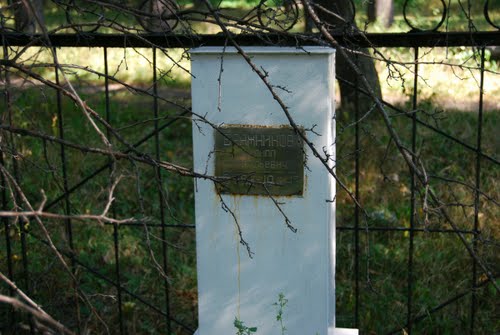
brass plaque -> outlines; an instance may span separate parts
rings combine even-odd
[[[226,179],[217,186],[220,193],[248,195],[272,195],[279,196],[302,195],[304,182],[304,163],[303,140],[290,126],[274,127],[242,126],[224,126],[215,130],[215,175]]]

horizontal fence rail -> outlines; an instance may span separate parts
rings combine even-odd
[[[204,46],[225,46],[227,38],[223,35],[186,35],[153,33],[138,35],[110,34],[69,34],[29,35],[18,33],[1,33],[6,46],[25,46],[80,47],[99,47],[122,48],[126,47],[149,48],[153,46],[165,48],[192,48]],[[450,32],[446,33],[438,32],[386,33],[376,33],[356,34],[348,35],[335,33],[331,34],[341,46],[372,47],[417,47],[496,46],[500,46],[500,32],[495,30],[490,32]],[[317,34],[257,34],[234,35],[234,41],[240,46],[260,46],[264,45],[275,46],[324,46],[329,44]]]

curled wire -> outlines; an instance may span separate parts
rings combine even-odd
[[[104,13],[104,6],[93,4],[87,2],[74,0],[56,0],[55,3],[64,8],[67,23],[78,33],[95,33],[101,26],[105,18]]]
[[[500,30],[500,26],[496,25],[491,19],[489,13],[489,0],[487,0],[485,1],[484,10],[484,16],[487,22],[492,26],[499,30]]]
[[[443,7],[442,16],[440,22],[434,27],[430,29],[422,29],[417,27],[412,24],[407,15],[407,8],[410,1],[411,0],[406,0],[403,7],[403,15],[404,19],[407,24],[411,29],[412,32],[423,32],[436,31],[444,24],[448,12],[448,8],[444,0],[440,0]]]
[[[287,31],[293,28],[297,22],[299,17],[299,8],[297,2],[294,0],[261,0],[257,8],[257,17],[260,24],[265,27],[276,26],[283,31]]]

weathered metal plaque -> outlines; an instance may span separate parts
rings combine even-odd
[[[304,176],[304,156],[302,139],[290,126],[272,127],[246,126],[224,126],[215,130],[215,176],[223,177],[223,181],[217,186],[219,192],[223,193],[247,195],[271,195],[282,196],[303,194]]]

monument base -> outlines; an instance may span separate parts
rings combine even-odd
[[[340,328],[329,328],[328,333],[330,335],[358,335],[359,333],[358,329]]]
[[[329,328],[328,331],[328,335],[357,335],[359,334],[359,330],[357,329],[339,328]],[[193,334],[195,335],[199,335],[198,330]]]

